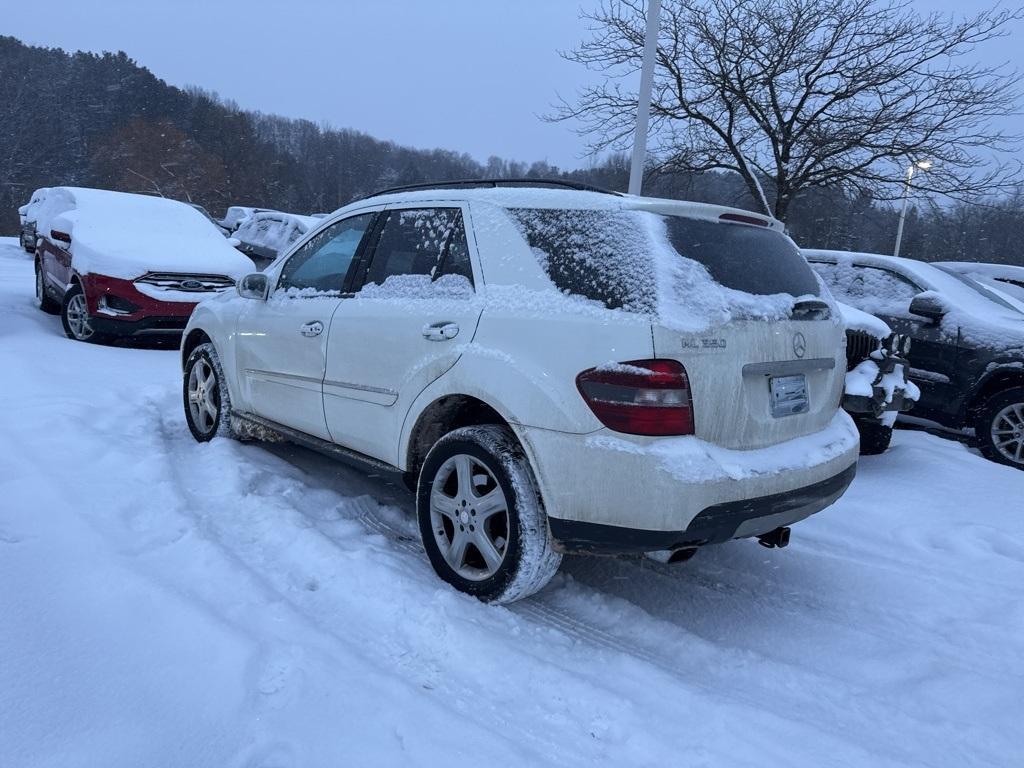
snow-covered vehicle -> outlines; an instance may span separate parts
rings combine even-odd
[[[272,209],[261,208],[245,206],[231,206],[227,208],[224,218],[215,222],[221,227],[229,233],[233,233],[253,215],[258,212],[271,211]]]
[[[908,363],[906,359],[911,347],[911,338],[902,334],[893,333],[889,326],[878,318],[848,305],[839,303],[847,333],[847,370],[843,408],[852,416],[860,434],[860,451],[863,456],[883,453],[889,446],[895,421],[899,413],[909,411],[920,394],[919,388],[907,378]]]
[[[319,218],[277,211],[257,211],[244,220],[234,232],[233,236],[239,243],[236,247],[243,253],[250,257],[258,268],[263,268],[275,260],[279,254],[320,223]]]
[[[1024,470],[1024,315],[1018,303],[966,276],[923,262],[874,254],[804,249],[804,254],[838,299],[883,319],[895,332],[911,337],[909,378],[920,388],[920,397],[914,407],[913,418],[926,420],[936,427],[966,432],[973,430],[980,451],[989,458]]]
[[[497,189],[507,181],[462,183],[386,192],[353,203],[324,219],[265,270],[242,278],[237,295],[226,294],[197,306],[182,341],[183,396],[187,426],[198,441],[224,436],[279,436],[402,478],[415,490],[421,539],[436,573],[460,590],[490,601],[511,601],[540,589],[556,572],[562,553],[662,553],[665,559],[684,560],[703,546],[751,536],[770,548],[787,545],[791,525],[827,507],[843,494],[855,475],[859,437],[850,417],[839,408],[845,379],[844,328],[837,308],[779,222],[730,208],[605,193],[566,183]]]
[[[19,235],[19,241],[22,248],[29,253],[34,253],[36,248],[37,232],[37,220],[38,212],[48,192],[48,188],[41,188],[34,191],[29,202],[18,208],[20,226]]]
[[[1007,294],[1017,301],[1024,302],[1024,266],[968,262],[933,262],[934,266],[950,270],[967,276],[992,288]]]
[[[236,279],[253,269],[253,262],[238,252],[203,215],[187,204],[162,198],[93,189],[57,187],[50,189],[36,212],[39,238],[35,261],[37,305],[48,313],[60,312],[65,332],[72,339],[95,342],[117,337],[181,333],[197,301],[234,287]]]

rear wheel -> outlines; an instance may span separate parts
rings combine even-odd
[[[860,436],[860,455],[878,455],[883,453],[889,448],[892,435],[892,428],[871,419],[863,418],[856,418],[855,422]]]
[[[497,424],[460,428],[442,437],[429,452],[421,470],[417,490],[417,514],[424,547],[437,574],[451,585],[486,602],[507,603],[529,596],[547,584],[560,566],[561,557],[552,547],[546,517],[529,464],[513,434]]]
[[[230,424],[232,411],[230,396],[219,357],[213,343],[204,343],[196,347],[186,362],[183,379],[183,403],[187,424],[194,438],[200,442],[206,442],[217,436],[238,437]]]
[[[92,327],[89,316],[86,297],[81,283],[75,282],[65,295],[61,308],[61,318],[65,333],[70,338],[78,341],[98,343],[105,341],[107,337],[96,332]]]
[[[981,452],[989,459],[1024,470],[1024,387],[1015,387],[990,397],[980,409],[976,427],[976,434]]]
[[[45,290],[45,277],[38,259],[35,263],[35,290],[37,305],[41,310],[49,314],[55,314],[60,311],[61,307],[59,303],[50,297]]]

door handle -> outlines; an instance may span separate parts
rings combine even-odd
[[[438,322],[438,323],[423,325],[422,334],[426,339],[433,341],[443,341],[455,338],[458,334],[460,329],[457,324],[450,322]]]
[[[321,334],[324,329],[323,323],[319,321],[314,321],[312,322],[308,322],[301,326],[300,331],[303,336],[308,337],[315,337]]]

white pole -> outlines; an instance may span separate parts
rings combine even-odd
[[[898,258],[900,250],[905,219],[907,210],[912,178],[915,166],[913,162],[908,169],[905,184],[905,188],[899,220],[895,245],[893,256]]]
[[[659,27],[661,0],[649,0],[647,10],[645,43],[641,74],[636,126],[629,183],[629,194],[641,195],[644,166],[646,154],[646,147],[654,69],[654,65]]]

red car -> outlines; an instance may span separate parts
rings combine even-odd
[[[181,334],[196,303],[216,293],[232,288],[239,277],[255,270],[252,261],[237,251],[203,215],[185,203],[155,197],[74,187],[51,187],[36,214],[38,242],[35,255],[36,296],[40,309],[52,313],[60,312],[65,332],[71,339],[96,342],[119,337],[161,334]]]

